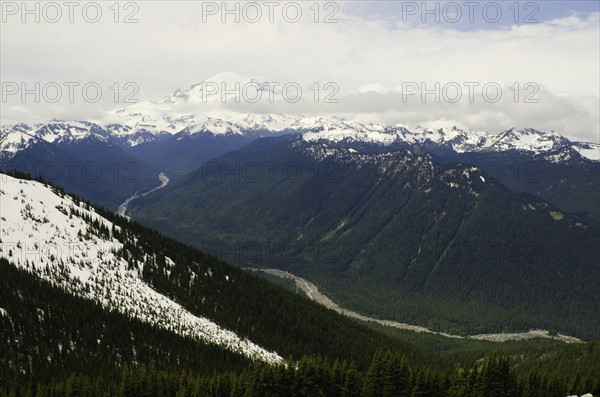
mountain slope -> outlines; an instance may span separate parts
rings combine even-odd
[[[192,170],[196,168],[204,162],[221,155],[244,146],[253,140],[252,138],[238,134],[234,134],[216,135],[209,132],[191,134],[186,130],[158,142],[149,142],[143,143],[131,148],[131,152],[138,158],[144,162],[155,164],[164,170],[179,172]]]
[[[111,371],[117,366],[139,362],[143,363],[156,362],[162,369],[180,365],[186,368],[209,374],[216,370],[224,371],[240,369],[251,363],[249,359],[213,344],[203,344],[194,339],[181,337],[171,332],[116,312],[107,311],[98,304],[86,299],[76,297],[55,285],[38,277],[28,269],[20,269],[10,264],[8,260],[0,257],[0,336],[3,341],[0,347],[0,372],[7,377],[13,372],[19,373],[23,371],[35,375],[38,381],[47,382],[61,371],[74,371],[95,372],[100,370]],[[8,379],[4,378],[1,384],[8,387]]]
[[[447,154],[435,157],[438,161],[445,162],[458,161],[474,165],[481,169],[484,174],[497,179],[514,192],[529,193],[551,203],[567,213],[573,214],[596,223],[600,222],[600,187],[600,162],[589,160],[581,156],[577,150],[569,147],[564,147],[553,151],[537,154],[529,152],[517,151],[479,153]]]
[[[599,234],[597,227],[567,215],[549,204],[532,196],[515,194],[493,178],[487,178],[475,167],[461,164],[439,165],[428,158],[404,151],[369,154],[307,142],[299,136],[257,141],[245,148],[216,159],[157,193],[137,201],[130,210],[133,216],[176,237],[242,265],[267,266],[289,269],[314,281],[340,303],[368,314],[426,325],[431,328],[473,333],[502,330],[526,330],[530,327],[557,328],[562,332],[592,338],[600,334],[600,325],[593,315],[599,303],[593,291],[600,281]]]
[[[80,122],[74,123],[54,122],[33,127],[20,125],[23,130],[27,129],[28,140],[23,140],[18,147],[4,146],[1,156],[2,162],[0,169],[6,171],[17,170],[41,177],[104,206],[115,209],[128,197],[139,191],[148,190],[157,184],[158,169],[141,161],[110,140],[110,133],[94,123]]]
[[[150,190],[160,172],[175,175],[190,171],[215,157],[240,148],[258,138],[301,133],[307,141],[342,147],[350,147],[361,151],[380,152],[402,149],[430,155],[439,162],[465,162],[474,157],[491,166],[492,173],[497,167],[508,169],[500,175],[491,174],[517,192],[535,194],[565,211],[598,222],[600,218],[597,202],[600,197],[600,190],[592,188],[600,179],[600,143],[571,141],[557,132],[530,128],[509,130],[496,133],[463,129],[453,126],[432,129],[419,126],[412,127],[400,124],[368,123],[346,120],[340,117],[266,113],[260,109],[278,110],[277,104],[283,101],[281,89],[271,85],[265,79],[247,77],[228,72],[214,75],[185,89],[178,89],[160,100],[139,102],[124,108],[107,112],[103,124],[86,121],[53,121],[31,125],[20,123],[0,129],[0,162],[19,162],[17,169],[28,172],[52,163],[52,167],[58,166],[63,175],[69,175],[73,171],[57,158],[43,156],[49,145],[61,146],[77,158],[68,161],[88,165],[91,161],[79,150],[86,147],[81,143],[94,141],[94,151],[87,150],[104,175],[92,184],[80,175],[76,183],[65,177],[55,182],[94,201],[113,209],[136,192]],[[509,170],[523,166],[513,160],[536,163],[532,167],[546,168],[546,160],[552,163],[552,172],[544,172],[540,184],[514,182],[515,175]],[[248,86],[258,92],[267,106],[249,107],[244,99],[238,107],[226,104],[237,103]],[[585,172],[562,155],[550,158],[553,154],[566,152],[578,155],[583,163],[587,163]],[[497,159],[502,159],[499,164],[491,164]],[[227,103],[222,96],[227,91]],[[17,168],[3,166],[4,170]]]
[[[275,395],[333,395],[364,391],[358,395],[408,394],[423,391],[431,395],[464,396],[447,390],[511,389],[514,396],[536,397],[538,388],[548,396],[598,390],[594,374],[598,361],[597,344],[539,349],[513,345],[503,356],[486,356],[480,343],[450,360],[437,358],[411,345],[362,326],[232,266],[134,223],[38,182],[0,175],[0,257],[0,337],[4,342],[0,347],[0,395],[72,396],[77,395],[166,395],[170,396]],[[196,318],[204,315],[219,325],[216,334],[200,336],[201,340],[218,341],[218,336],[231,335],[222,325],[244,336],[241,345],[245,357],[230,351],[237,343],[206,344],[193,337],[179,336],[189,330],[186,316],[168,319],[169,308],[160,313],[168,316],[153,323],[156,299],[175,303]],[[248,358],[248,338],[273,347],[289,358],[308,353],[320,356],[303,358],[294,365],[271,366],[253,362]],[[432,341],[406,334],[403,339],[425,345]],[[144,289],[144,301],[135,298]],[[126,294],[131,300],[116,299]],[[449,341],[436,340],[444,346]]]
[[[534,194],[568,212],[596,222],[600,221],[600,210],[596,204],[600,198],[600,189],[595,188],[600,180],[600,144],[573,142],[555,132],[530,129],[519,130],[513,129],[497,134],[459,129],[455,127],[434,130],[420,127],[411,128],[399,125],[364,124],[333,117],[314,117],[268,114],[248,114],[225,111],[179,114],[174,109],[186,101],[178,100],[136,105],[118,112],[122,124],[114,123],[104,126],[87,122],[54,122],[36,125],[18,124],[0,131],[0,158],[4,164],[3,170],[18,169],[41,174],[46,178],[109,208],[115,208],[134,193],[151,189],[156,183],[157,175],[161,172],[174,175],[189,171],[216,157],[240,148],[261,137],[301,133],[306,141],[376,153],[403,150],[428,155],[440,163],[465,162],[475,165],[516,192]]]
[[[180,305],[157,292],[144,282],[140,275],[146,265],[151,267],[156,258],[147,256],[134,266],[119,255],[125,247],[112,235],[122,231],[112,223],[102,218],[90,207],[80,204],[69,198],[49,193],[47,188],[38,182],[17,180],[8,176],[2,176],[6,179],[2,185],[2,256],[21,268],[29,268],[44,279],[57,284],[74,295],[98,302],[107,310],[119,312],[177,333],[183,336],[218,344],[251,357],[275,362],[281,359],[277,354],[270,353],[250,342],[240,338],[232,332],[223,329],[208,319],[195,316]],[[172,263],[171,258],[165,257],[168,265]],[[28,255],[28,250],[33,250],[34,256]]]
[[[533,194],[569,213],[578,215],[595,222],[600,222],[600,209],[597,204],[600,199],[600,190],[597,186],[600,181],[600,145],[589,143],[575,143],[552,131],[541,131],[533,129],[518,130],[514,128],[496,135],[480,131],[466,131],[455,127],[432,130],[419,127],[409,130],[402,126],[336,124],[318,127],[304,134],[304,139],[310,142],[317,142],[336,147],[352,148],[368,152],[386,152],[402,149],[431,156],[436,161],[442,163],[462,162],[475,165],[485,173],[497,179],[515,192]]]
[[[317,354],[352,359],[363,366],[378,348],[402,349],[409,354],[416,350],[403,343],[378,333],[251,274],[121,217],[97,208],[41,183],[0,175],[2,179],[0,200],[2,240],[0,255],[12,264],[50,282],[76,296],[94,301],[105,309],[121,313],[157,327],[194,339],[214,343],[250,357],[270,361],[280,361],[276,351],[283,357],[299,357],[306,354]],[[332,329],[340,330],[335,333],[327,332]],[[355,340],[363,341],[357,346]]]

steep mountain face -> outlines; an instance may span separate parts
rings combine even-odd
[[[25,149],[34,143],[38,139],[32,133],[32,128],[26,124],[21,123],[11,126],[5,126],[0,131],[0,159],[4,160],[12,158],[16,153]]]
[[[151,267],[158,258],[144,255],[143,260],[134,264],[126,260],[124,245],[115,235],[124,232],[111,222],[97,214],[93,208],[52,191],[39,182],[19,180],[3,175],[1,198],[2,236],[3,245],[1,255],[19,268],[29,269],[43,279],[59,285],[71,294],[101,303],[105,310],[118,312],[177,333],[183,336],[217,344],[250,357],[275,362],[281,359],[277,354],[269,352],[204,318],[196,316],[172,300],[152,289],[141,277],[144,267]],[[169,269],[174,263],[171,258],[163,256],[162,260]],[[27,255],[28,250],[33,250],[33,258]]]
[[[2,387],[10,387],[9,374],[23,372],[35,375],[38,382],[48,382],[64,371],[97,373],[101,371],[113,371],[117,367],[129,364],[154,362],[165,368],[179,366],[209,374],[216,370],[225,371],[242,368],[252,363],[250,359],[216,345],[200,343],[192,338],[186,338],[167,330],[114,311],[106,311],[99,303],[70,294],[53,283],[39,278],[29,269],[18,268],[5,259],[0,257],[0,332],[3,342],[0,348],[0,353],[3,358],[0,364]]]
[[[271,363],[281,362],[282,358],[297,357],[307,354],[325,354],[331,357],[349,358],[364,363],[382,346],[412,351],[405,344],[382,335],[238,268],[224,263],[209,255],[177,242],[124,218],[94,207],[57,189],[35,181],[14,178],[1,173],[0,198],[0,271],[12,280],[21,280],[0,295],[1,321],[13,321],[12,329],[0,330],[12,343],[6,347],[11,355],[20,357],[13,369],[20,369],[27,351],[46,352],[46,346],[59,343],[49,335],[66,335],[77,330],[69,329],[69,323],[62,324],[64,329],[41,330],[30,344],[16,342],[31,313],[13,314],[19,299],[25,308],[34,304],[16,293],[39,284],[52,299],[66,300],[77,306],[93,307],[92,311],[106,313],[92,327],[97,338],[81,334],[71,340],[101,340],[109,334],[100,332],[102,322],[111,318],[123,327],[131,326],[131,333],[150,332],[154,344],[158,335],[173,335],[172,346],[200,344],[199,351],[206,350],[224,359],[234,354],[240,357],[231,362],[263,361]],[[149,346],[134,340],[127,342],[108,343],[117,350],[132,347],[141,354]],[[116,352],[99,343],[101,353],[110,355]],[[120,357],[126,361],[132,357],[130,351]],[[47,327],[59,327],[54,319]],[[53,313],[60,312],[59,308],[48,308]],[[357,339],[364,342],[359,346],[354,346]],[[160,356],[162,347],[155,346]],[[340,332],[328,333],[332,328]]]
[[[19,128],[26,131],[21,134],[28,139],[20,141],[17,151],[14,145],[7,145],[2,153],[2,163],[0,168],[6,171],[17,170],[41,177],[107,207],[116,209],[125,199],[138,191],[148,190],[158,184],[158,169],[145,163],[127,152],[110,138],[110,133],[96,124],[84,122],[76,123],[54,122],[32,127],[23,125]],[[13,136],[9,133],[7,139]]]
[[[600,145],[591,143],[574,143],[557,133],[530,129],[520,130],[512,129],[496,135],[478,131],[466,131],[456,128],[432,130],[417,128],[411,131],[403,127],[337,125],[320,126],[303,135],[308,142],[318,142],[336,147],[354,148],[361,151],[378,153],[401,149],[429,155],[437,161],[443,163],[461,162],[471,164],[481,169],[484,173],[497,179],[515,192],[533,194],[571,214],[575,214],[595,222],[600,222],[600,209],[597,204],[600,199],[600,189],[597,188],[600,178]]]
[[[600,280],[599,232],[597,227],[567,215],[554,206],[532,196],[515,194],[495,179],[485,175],[475,166],[456,164],[438,165],[429,158],[405,151],[368,154],[312,142],[299,135],[256,141],[244,148],[216,159],[157,193],[137,201],[130,210],[133,216],[178,238],[211,251],[230,261],[243,265],[284,267],[305,276],[319,284],[341,302],[366,313],[446,329],[456,326],[460,330],[522,329],[542,325],[586,337],[597,337],[600,327],[593,314],[598,303],[593,290]]]
[[[481,169],[484,174],[497,179],[514,192],[529,193],[551,203],[567,213],[573,214],[597,224],[600,220],[600,191],[599,187],[600,179],[600,162],[590,160],[582,156],[579,151],[567,146],[551,151],[535,154],[530,152],[516,151],[472,153],[442,153],[437,156],[433,155],[439,162],[461,162],[471,164]]]

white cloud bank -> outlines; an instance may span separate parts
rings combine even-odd
[[[556,130],[576,140],[599,141],[600,127],[600,14],[574,15],[541,23],[504,28],[492,25],[472,30],[456,30],[434,25],[421,26],[345,13],[346,3],[339,3],[341,9],[335,16],[340,22],[331,24],[315,23],[308,3],[303,3],[303,18],[296,24],[287,22],[276,12],[274,24],[264,16],[258,23],[236,22],[231,18],[223,24],[218,15],[203,21],[202,2],[138,2],[137,24],[114,23],[107,2],[102,20],[94,25],[75,17],[75,23],[21,22],[17,16],[2,24],[0,69],[2,82],[26,82],[30,88],[35,83],[96,82],[103,88],[103,97],[96,103],[87,103],[76,89],[73,104],[66,101],[66,90],[58,103],[36,102],[30,94],[24,101],[16,94],[1,102],[0,122],[5,123],[55,118],[101,119],[107,110],[123,107],[124,82],[135,82],[140,90],[134,97],[140,100],[157,100],[179,88],[184,89],[221,71],[230,71],[249,76],[264,76],[267,80],[281,83],[298,82],[303,89],[304,99],[297,103],[283,103],[264,106],[239,105],[242,109],[286,113],[334,114],[356,119],[414,124],[454,123],[466,127],[496,131],[513,127],[531,127]],[[486,101],[478,94],[471,104],[466,97],[454,104],[442,99],[437,103],[431,94],[423,104],[419,94],[403,99],[402,92],[412,82],[432,87],[436,84],[477,82],[482,86],[487,83],[498,83],[503,89],[503,98],[494,104]],[[309,87],[316,83],[335,82],[339,87],[338,104],[314,103]],[[539,103],[522,103],[527,92],[522,87],[529,82],[535,83],[540,90],[534,97]],[[116,81],[121,84],[119,103],[115,104],[111,87]],[[516,83],[521,87],[518,104],[510,87]]]

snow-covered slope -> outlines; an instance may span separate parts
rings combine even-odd
[[[0,129],[0,160],[7,160],[13,157],[18,152],[27,148],[33,144],[38,138],[33,130],[29,125],[21,123],[13,126],[7,126]]]
[[[98,139],[105,140],[109,137],[109,133],[101,126],[97,124],[85,121],[53,121],[53,122],[41,124],[36,126],[35,135],[47,142],[54,143],[67,143],[82,140],[91,137]]]
[[[74,294],[97,302],[108,310],[114,310],[182,335],[217,344],[255,359],[278,363],[280,356],[264,349],[230,331],[224,329],[208,319],[194,315],[172,300],[154,290],[142,280],[141,273],[149,258],[135,266],[129,263],[118,254],[123,248],[122,244],[112,236],[113,224],[96,213],[94,209],[82,203],[76,202],[68,195],[63,195],[39,182],[20,180],[0,173],[0,206],[1,246],[0,255],[14,265],[27,270]],[[104,235],[91,226],[94,221],[106,227]],[[205,274],[197,277],[210,277],[213,275]],[[167,263],[173,263],[170,258],[165,258]]]
[[[313,117],[272,114],[252,114],[229,112],[215,112],[208,114],[169,115],[139,112],[129,108],[124,111],[124,124],[113,123],[103,126],[93,123],[78,121],[57,121],[34,125],[20,124],[4,127],[0,132],[0,158],[6,160],[40,140],[52,143],[67,143],[92,137],[102,140],[112,140],[125,146],[132,147],[145,142],[157,141],[178,133],[189,135],[201,134],[249,136],[253,138],[290,133],[302,133],[305,141],[328,143],[355,142],[386,146],[397,144],[416,145],[432,145],[449,149],[459,153],[521,151],[537,154],[552,152],[564,148],[572,148],[582,156],[593,161],[600,161],[600,144],[584,142],[573,142],[553,131],[543,131],[532,129],[511,129],[498,134],[493,134],[482,131],[463,130],[455,127],[435,129],[429,129],[418,126],[413,128],[402,125],[366,124],[349,121],[335,117]]]
[[[458,153],[520,151],[530,152],[534,154],[553,152],[563,148],[572,148],[588,159],[596,161],[600,160],[600,145],[592,143],[572,142],[556,132],[531,129],[518,130],[513,128],[498,134],[493,134],[482,131],[464,130],[456,127],[435,129],[429,129],[418,126],[413,128],[402,125],[366,124],[351,122],[340,121],[335,123],[317,124],[303,134],[304,141],[312,142],[332,143],[349,142],[359,142],[386,146],[403,143],[409,145],[422,144],[428,144],[451,149]]]
[[[303,117],[278,114],[251,114],[229,110],[221,106],[224,102],[222,94],[224,93],[226,101],[234,103],[243,102],[245,97],[255,98],[258,93],[262,101],[280,101],[282,96],[281,89],[259,78],[241,76],[234,73],[227,72],[217,74],[201,82],[192,85],[187,89],[178,89],[158,101],[144,101],[109,113],[109,117],[114,121],[114,125],[125,125],[131,127],[118,129],[119,136],[134,135],[139,131],[145,131],[154,134],[167,133],[174,134],[185,130],[190,133],[237,134],[267,135],[291,129],[295,130],[311,127],[302,123]],[[133,138],[128,140],[131,145],[141,143],[140,139]]]
[[[578,152],[582,156],[589,159],[596,161],[600,161],[600,144],[579,142],[576,142],[572,144],[572,148]]]
[[[498,135],[492,135],[488,137],[484,145],[482,145],[482,149],[486,150],[495,151],[519,150],[532,151],[537,153],[555,150],[570,143],[566,138],[553,131],[540,131],[533,129],[518,130],[513,128]]]
[[[12,126],[7,126],[0,129],[0,160],[9,160],[18,152],[26,149],[38,142],[43,141],[56,144],[66,144],[91,138],[103,141],[109,141],[111,134],[101,126],[97,124],[85,121],[52,121],[47,123],[35,124],[30,125],[22,123]]]

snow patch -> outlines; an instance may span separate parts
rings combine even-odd
[[[0,194],[1,235],[0,256],[7,259],[10,263],[78,296],[95,301],[107,310],[114,310],[181,335],[216,344],[251,358],[274,363],[283,360],[277,353],[270,352],[203,317],[196,316],[177,303],[154,290],[141,279],[138,269],[130,269],[130,264],[117,254],[124,246],[112,236],[97,236],[83,218],[75,215],[71,217],[69,211],[76,210],[86,217],[112,230],[113,224],[82,203],[76,203],[68,196],[62,196],[40,182],[20,180],[2,174],[2,190]],[[174,263],[170,258],[164,258],[170,266]]]

